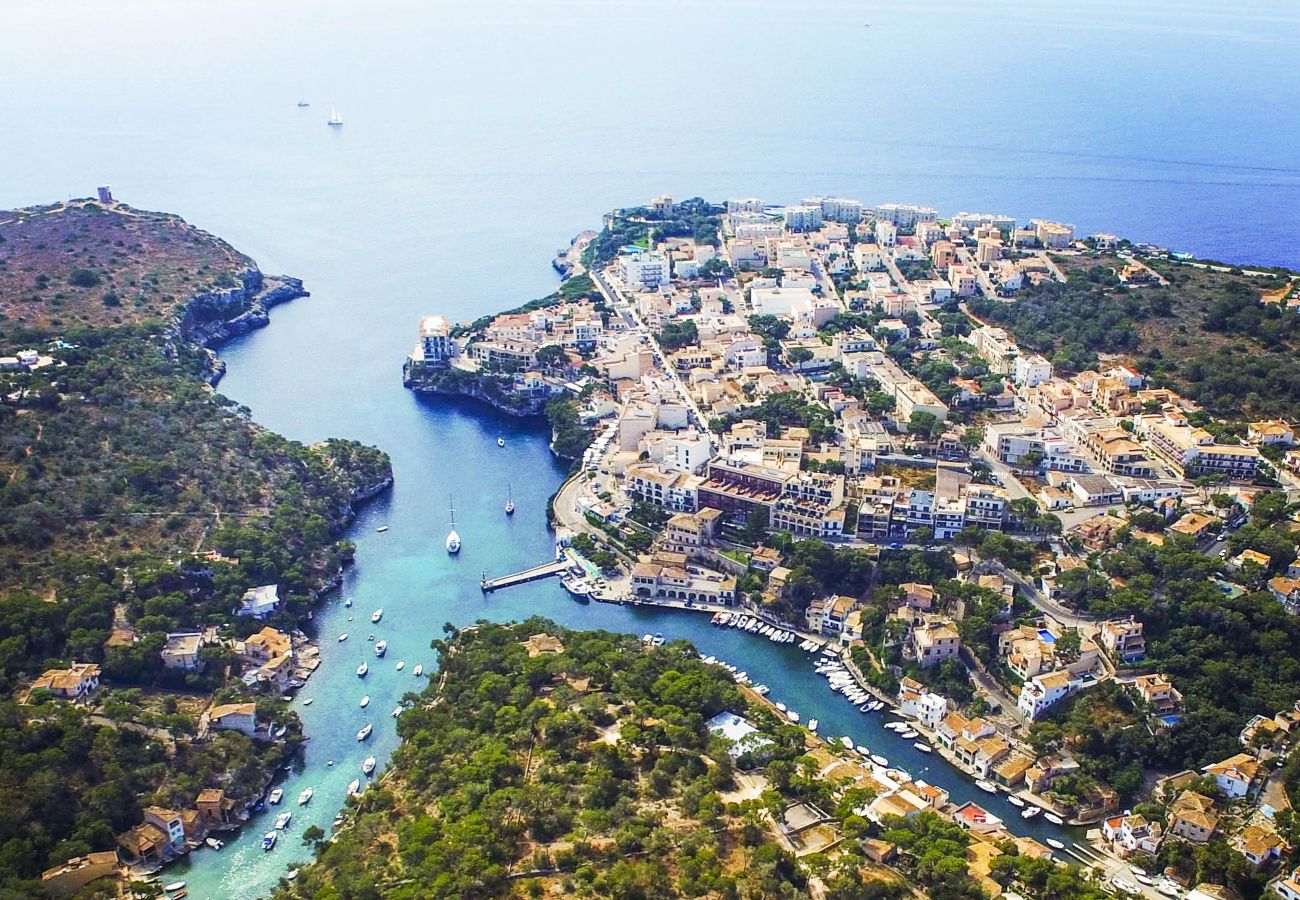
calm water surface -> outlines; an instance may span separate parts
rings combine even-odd
[[[183,4],[49,0],[0,9],[0,127],[7,138],[0,166],[0,208],[89,194],[102,182],[129,204],[178,212],[255,257],[264,270],[302,276],[314,296],[275,311],[273,327],[223,350],[231,369],[220,390],[251,407],[258,421],[303,442],[339,435],[380,445],[392,454],[397,483],[353,528],[359,560],[342,592],[318,614],[324,664],[301,695],[316,701],[300,710],[310,735],[304,768],[283,782],[295,819],[278,849],[265,855],[256,844],[272,817],[262,817],[220,853],[200,852],[184,873],[193,898],[264,896],[293,862],[308,858],[297,837],[310,824],[328,826],[367,752],[386,760],[397,742],[390,711],[405,692],[421,687],[411,668],[436,664],[427,645],[444,624],[542,614],[568,624],[689,637],[705,652],[731,659],[832,736],[847,734],[963,799],[987,799],[939,760],[922,756],[827,690],[802,653],[683,616],[572,603],[555,583],[538,583],[483,598],[476,582],[550,557],[543,505],[562,479],[539,430],[477,408],[424,402],[400,388],[400,367],[422,312],[468,320],[551,290],[550,255],[609,208],[658,195],[756,195],[780,203],[819,193],[1061,219],[1227,260],[1300,266],[1293,233],[1300,202],[1300,11],[1290,2],[1100,2],[1087,7],[1013,2],[597,2],[593,0],[347,3],[340,0],[199,0]],[[454,560],[440,550],[453,495],[466,549]],[[986,801],[1018,830],[1043,836],[1045,825],[1023,823],[1003,801]],[[376,663],[364,638],[371,630],[390,643],[387,658]],[[501,510],[509,486],[520,508],[511,520]],[[325,127],[331,103],[346,121],[341,130]],[[306,809],[291,804],[306,785],[317,793]],[[376,732],[364,747],[353,736],[369,720]],[[363,658],[373,665],[364,684],[353,673]],[[372,630],[368,614],[382,605],[385,619]]]

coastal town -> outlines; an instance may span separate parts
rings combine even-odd
[[[1199,667],[1169,648],[1194,639],[1175,607],[1251,601],[1261,616],[1300,614],[1300,563],[1296,559],[1300,458],[1294,424],[1277,417],[1225,422],[1118,352],[1083,368],[1073,359],[1025,349],[1002,314],[1027,296],[1094,281],[1123,296],[1159,299],[1177,273],[1214,267],[1108,233],[1080,235],[1068,224],[819,196],[783,207],[747,197],[718,204],[660,196],[643,206],[613,211],[555,258],[565,280],[556,294],[511,312],[460,325],[437,313],[423,317],[403,379],[416,392],[474,397],[512,414],[548,416],[556,453],[574,459],[574,471],[551,503],[567,588],[576,598],[678,608],[785,643],[799,641],[821,673],[868,716],[887,704],[919,751],[940,755],[986,791],[1007,796],[1026,821],[1037,816],[1083,829],[1073,845],[1024,838],[979,803],[958,803],[848,739],[808,737],[823,778],[874,797],[860,812],[874,822],[936,809],[975,836],[967,860],[990,897],[1003,893],[989,866],[1006,848],[1098,869],[1114,892],[1228,900],[1234,889],[1205,876],[1201,850],[1224,847],[1231,869],[1287,898],[1300,897],[1287,768],[1300,701],[1279,709],[1223,710],[1204,701]],[[1295,315],[1300,299],[1295,280],[1264,272],[1253,302]],[[822,820],[807,812],[783,833],[798,854],[822,853],[840,836],[801,842]],[[763,736],[740,716],[716,721],[748,760]],[[748,687],[793,722],[777,683]]]

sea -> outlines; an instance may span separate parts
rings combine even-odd
[[[939,759],[923,756],[830,692],[801,651],[709,625],[701,616],[575,603],[552,581],[482,595],[478,581],[549,560],[553,547],[543,508],[567,470],[550,456],[543,428],[472,404],[418,398],[401,387],[401,367],[423,313],[467,320],[547,294],[558,282],[548,262],[580,230],[599,227],[601,213],[659,196],[756,196],[777,204],[819,194],[1052,219],[1229,262],[1300,267],[1300,6],[1290,2],[1182,0],[841,2],[836,0],[204,0],[165,4],[148,0],[13,0],[0,9],[0,209],[91,195],[103,183],[124,203],[175,212],[253,256],[264,271],[303,277],[312,296],[274,310],[271,327],[222,348],[230,370],[218,390],[250,408],[256,421],[305,443],[336,435],[382,446],[394,459],[395,488],[366,507],[348,536],[358,543],[357,565],[315,617],[324,663],[297,700],[309,737],[303,763],[281,781],[293,819],[273,852],[259,848],[274,815],[259,815],[220,852],[202,850],[166,873],[196,899],[262,897],[310,855],[300,836],[309,825],[329,826],[367,754],[385,762],[397,743],[391,710],[438,663],[428,644],[449,624],[544,615],[566,625],[682,637],[742,668],[830,736],[847,735],[959,798],[981,801],[1019,833],[1077,839],[982,793]],[[441,548],[453,502],[465,549],[454,559]],[[372,657],[369,633],[390,645],[383,661]],[[305,808],[293,801],[309,785],[316,794]],[[366,721],[376,727],[366,743],[354,738]],[[519,508],[511,519],[502,510],[509,493]]]

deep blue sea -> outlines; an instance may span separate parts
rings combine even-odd
[[[341,0],[17,1],[0,8],[0,209],[86,195],[105,182],[126,203],[177,212],[255,257],[264,270],[302,276],[313,296],[276,310],[272,327],[223,350],[231,370],[219,390],[252,408],[256,420],[303,442],[339,435],[381,445],[392,455],[398,484],[357,522],[358,563],[342,593],[318,615],[325,663],[306,690],[307,766],[283,783],[290,800],[309,784],[317,793],[272,854],[255,847],[266,818],[220,853],[200,852],[185,872],[192,898],[264,896],[294,861],[308,858],[297,837],[310,824],[328,825],[367,751],[386,758],[397,742],[389,713],[403,692],[419,687],[411,668],[436,664],[427,645],[444,623],[543,614],[569,624],[685,636],[746,669],[830,735],[849,734],[962,798],[984,797],[939,761],[920,756],[826,690],[801,653],[676,616],[572,604],[556,584],[533,584],[483,598],[477,579],[538,563],[551,554],[542,506],[562,478],[537,427],[504,420],[480,408],[422,401],[401,389],[400,368],[423,312],[467,320],[547,293],[555,285],[550,256],[608,209],[657,196],[756,196],[782,203],[817,193],[1055,219],[1235,262],[1300,266],[1300,6],[1289,2],[1062,2],[560,0],[360,3]],[[352,672],[368,653],[369,611],[382,605],[389,653],[362,684]],[[466,550],[453,560],[440,549],[453,494]],[[501,511],[509,483],[520,509],[511,521]],[[366,720],[377,729],[365,748],[353,736]],[[332,104],[345,122],[339,130],[325,125]],[[1025,832],[1011,807],[988,803]]]

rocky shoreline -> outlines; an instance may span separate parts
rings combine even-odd
[[[498,376],[478,374],[456,369],[447,369],[434,373],[415,373],[408,361],[403,370],[403,382],[405,387],[415,393],[433,396],[465,398],[481,402],[504,414],[519,418],[544,417],[547,397],[522,398],[510,391],[509,376]]]
[[[269,324],[269,310],[273,307],[297,298],[310,296],[299,279],[283,275],[266,275],[251,265],[237,275],[238,284],[223,288],[216,288],[196,294],[187,301],[171,332],[171,337],[200,346],[207,352],[208,360],[206,382],[214,388],[226,372],[226,365],[214,351],[233,338],[244,335]]]

